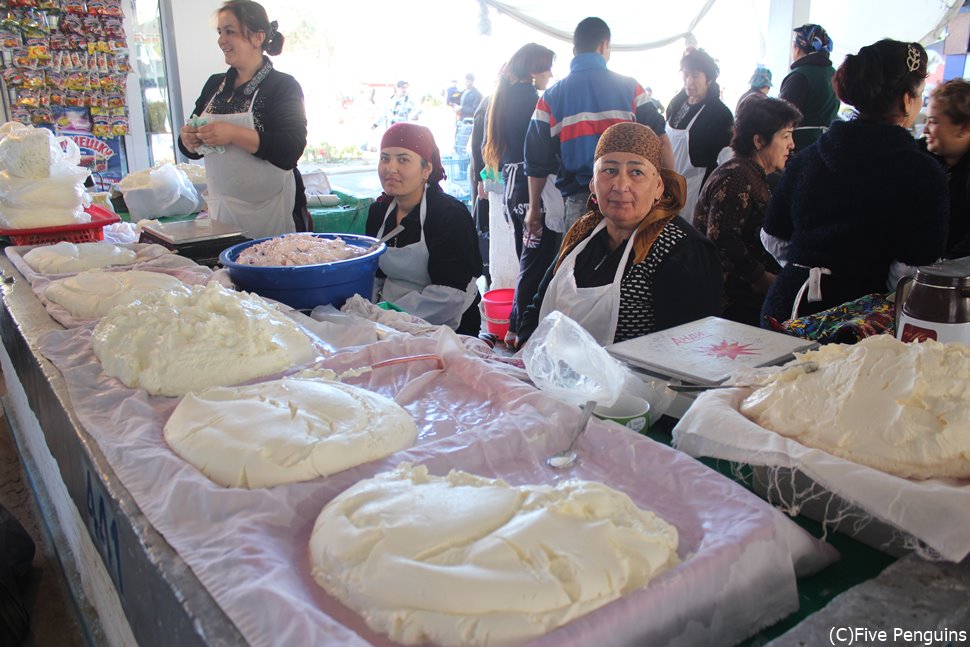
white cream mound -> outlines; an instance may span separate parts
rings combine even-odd
[[[839,457],[903,477],[924,479],[938,477],[970,478],[970,348],[961,344],[941,344],[932,340],[920,343],[904,343],[886,335],[877,335],[853,345],[830,344],[800,356],[800,361],[815,360],[820,370],[809,374],[801,370],[782,371],[742,402],[741,412],[763,427]]]
[[[119,379],[129,388],[142,388],[155,395],[176,396],[210,387],[237,384],[312,361],[317,353],[310,339],[297,324],[256,295],[237,293],[213,283],[207,286],[191,286],[186,293],[153,292],[130,304],[114,308],[100,320],[93,332],[92,346],[106,374]]]
[[[332,474],[383,457],[412,445],[417,436],[417,428],[408,413],[392,400],[370,391],[342,383],[299,379],[283,379],[239,387],[219,387],[185,395],[164,427],[165,439],[174,451],[217,483],[229,487],[258,488],[308,480]]]
[[[48,300],[62,306],[75,317],[86,318],[98,318],[104,316],[113,306],[126,304],[141,298],[150,292],[157,290],[179,291],[187,294],[188,290],[180,280],[167,274],[134,270],[119,272],[103,272],[96,269],[51,282],[45,289],[44,294]]]
[[[677,564],[677,529],[650,512],[639,509],[628,496],[599,483],[570,480],[553,487],[539,485],[511,486],[504,482],[453,470],[447,477],[429,476],[425,467],[404,465],[354,485],[325,506],[315,524],[309,546],[313,577],[323,588],[361,615],[372,629],[404,644],[474,645],[515,644],[547,632],[647,584],[653,578]]]
[[[81,243],[59,242],[53,245],[33,248],[22,256],[24,260],[34,271],[44,273],[60,273],[79,272],[91,269],[103,268],[112,265],[130,265],[136,262],[137,256],[134,251],[110,243],[98,242]]]
[[[237,256],[236,263],[258,266],[299,266],[339,261],[362,255],[366,252],[366,248],[347,243],[338,237],[331,239],[304,233],[299,233],[273,238],[246,248]]]

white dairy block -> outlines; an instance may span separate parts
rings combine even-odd
[[[678,530],[651,512],[639,509],[627,495],[599,483],[571,479],[553,486],[537,485],[511,486],[505,482],[453,470],[447,477],[429,476],[426,467],[404,465],[353,485],[327,505],[316,520],[309,546],[313,577],[326,591],[360,614],[371,628],[405,644],[473,645],[514,644],[542,634],[641,587],[677,563]]]
[[[153,292],[130,304],[114,308],[100,320],[93,332],[92,345],[105,373],[120,380],[129,388],[142,388],[155,395],[176,396],[210,387],[237,384],[312,361],[317,353],[310,339],[297,324],[256,295],[236,293],[214,283],[207,286],[191,286],[187,293]]]
[[[185,395],[164,427],[165,439],[174,451],[217,483],[229,487],[257,488],[307,480],[331,474],[383,457],[412,445],[417,436],[417,428],[408,413],[395,402],[381,395],[355,386],[319,380],[285,378],[279,380],[237,387],[219,387]]]
[[[53,245],[33,248],[22,256],[24,260],[34,271],[44,273],[60,273],[77,272],[105,267],[111,265],[129,265],[136,262],[137,256],[134,251],[110,243],[98,242],[81,243],[59,242]]]
[[[189,289],[178,279],[163,273],[132,270],[121,272],[105,272],[97,270],[91,270],[66,278],[53,281],[46,287],[44,293],[47,299],[62,306],[74,316],[84,318],[98,318],[104,316],[113,306],[126,304],[141,298],[155,290],[177,291],[187,294]]]
[[[819,370],[810,374],[796,368],[776,375],[742,402],[741,412],[761,426],[834,455],[902,477],[923,479],[938,477],[970,478],[970,348],[961,344],[941,344],[932,340],[920,343],[903,343],[887,335],[876,335],[853,345],[828,344],[799,358],[819,363]]]

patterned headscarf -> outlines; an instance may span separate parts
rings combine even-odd
[[[806,24],[793,30],[795,37],[795,43],[801,51],[812,52],[825,51],[831,53],[833,49],[833,42],[824,29],[820,25],[814,24]]]
[[[658,137],[650,128],[635,122],[622,122],[610,126],[600,138],[595,151],[594,160],[611,153],[619,152],[630,153],[641,156],[658,169],[664,184],[663,194],[646,214],[636,230],[633,254],[635,264],[644,260],[666,224],[679,214],[685,203],[686,181],[683,176],[668,169],[661,168],[662,145]],[[557,267],[575,246],[590,235],[592,231],[605,217],[599,210],[595,195],[591,195],[588,205],[590,210],[572,226],[566,235],[560,251]]]
[[[382,137],[380,148],[395,147],[405,148],[416,153],[424,160],[432,165],[432,170],[428,180],[428,184],[436,184],[445,179],[446,175],[441,161],[440,152],[435,142],[432,132],[427,127],[405,122],[399,122],[390,126]]]

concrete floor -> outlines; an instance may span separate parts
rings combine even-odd
[[[31,633],[21,647],[80,647],[89,645],[62,570],[27,477],[20,460],[15,442],[5,416],[0,418],[0,502],[24,527],[35,542],[36,548],[31,577],[23,599],[31,618]],[[0,375],[0,396],[7,394]],[[4,636],[0,636],[0,643],[7,644]]]

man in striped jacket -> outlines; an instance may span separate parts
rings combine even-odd
[[[525,140],[525,171],[529,178],[529,209],[525,219],[525,228],[535,236],[541,232],[542,214],[540,196],[548,174],[559,174],[556,184],[565,199],[566,230],[585,213],[593,171],[594,152],[600,136],[609,126],[619,122],[636,121],[651,128],[662,141],[662,165],[673,168],[673,154],[665,129],[665,122],[645,91],[636,80],[608,70],[606,64],[610,56],[611,30],[601,18],[589,17],[581,21],[574,32],[574,57],[571,62],[569,75],[548,89],[538,101]]]

